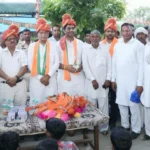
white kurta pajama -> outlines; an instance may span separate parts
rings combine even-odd
[[[118,43],[115,46],[114,50],[115,50],[113,58],[112,67],[112,82],[116,82],[117,84],[117,97],[116,102],[119,106],[121,117],[121,123],[123,127],[128,128],[129,128],[129,120],[128,107],[130,107],[131,115],[131,123],[132,131],[136,133],[140,133],[141,127],[141,119],[140,108],[140,104],[134,103],[130,101],[130,97],[132,92],[136,89],[136,86],[143,86],[143,63],[144,49],[144,45],[135,39],[132,38],[131,40],[126,43],[124,43],[123,39],[120,39]]]
[[[50,76],[49,83],[49,85],[47,86],[43,85],[40,81],[40,80],[43,76],[42,75],[32,76],[30,78],[30,105],[34,105],[38,103],[42,103],[42,102],[46,101],[46,100],[48,96],[52,96],[58,94],[57,91],[57,81],[56,70],[58,69],[59,65],[59,63],[58,54],[56,50],[56,46],[55,43],[51,42],[50,43],[50,67],[48,75]],[[28,53],[28,66],[30,71],[31,71],[33,58],[33,55],[35,43],[33,43],[29,46]],[[44,56],[46,49],[46,45],[44,46],[40,44],[39,43],[40,57],[40,68],[42,72],[44,61]]]
[[[86,76],[85,85],[85,95],[87,96],[88,100],[94,103],[95,104],[99,103],[98,104],[99,109],[104,113],[108,115],[108,89],[105,89],[102,87],[106,80],[111,80],[111,57],[108,50],[106,50],[103,46],[99,45],[99,47],[95,49],[92,45],[90,45],[87,50],[87,52],[85,56],[83,58],[83,68]],[[92,81],[95,80],[98,82],[99,86],[100,87],[96,90],[93,88]],[[100,127],[100,131],[107,131],[108,129],[108,124],[106,124],[102,126],[104,127]]]
[[[64,80],[64,70],[60,69],[58,69],[58,79],[57,77],[58,83],[58,93],[66,92],[67,94],[72,95],[76,95],[76,94],[81,96],[83,95],[84,97],[84,85],[85,77],[83,71],[79,72],[78,74],[70,73],[71,80],[70,81]],[[77,58],[75,58],[74,54],[74,50],[73,41],[71,42],[67,40],[66,43],[67,43],[68,63],[70,65],[74,65],[76,59],[77,62],[75,63],[79,65],[82,64],[82,60],[83,46],[83,42],[77,39]],[[64,64],[63,59],[63,51],[60,46],[60,42],[57,43],[57,48],[59,55],[59,62],[63,64]]]
[[[144,63],[144,84],[143,99],[142,97],[141,101],[144,106],[144,113],[145,119],[144,117],[145,125],[145,131],[148,136],[150,136],[150,43],[146,43],[148,44],[145,46]]]
[[[2,78],[0,78],[0,107],[1,109],[4,104],[6,106],[8,110],[12,108],[14,106],[25,106],[27,99],[27,89],[25,80],[23,80],[15,85],[16,86],[11,87],[7,84],[5,83],[1,83],[6,80]],[[15,77],[18,73],[20,71],[21,67],[23,67],[27,65],[27,60],[26,55],[23,51],[16,49],[14,50],[13,57],[7,47],[0,52],[0,68],[10,77]]]

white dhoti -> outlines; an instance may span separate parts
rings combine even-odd
[[[26,73],[23,77],[23,78],[26,82],[27,87],[26,85],[27,89],[27,92],[29,92],[30,87],[29,89],[30,81],[30,73]]]
[[[48,96],[52,96],[58,94],[57,91],[57,84],[56,75],[55,75],[51,77],[49,81],[49,85],[47,86],[43,85],[37,77],[31,77],[30,80],[30,104],[31,106],[34,105],[41,103],[46,101]]]
[[[150,107],[144,107],[145,119],[144,117],[145,125],[145,131],[148,136],[150,136]]]
[[[141,105],[136,103],[132,104],[132,105],[128,107],[129,106],[118,105],[119,107],[121,118],[121,124],[124,128],[128,128],[130,127],[129,120],[129,110],[130,108],[131,116],[131,127],[132,131],[136,133],[140,133],[141,129],[141,108],[140,110]]]
[[[0,83],[0,106],[2,109],[2,106],[5,102],[5,106],[6,105],[8,110],[14,106],[24,106],[26,105],[27,97],[27,93],[26,82],[27,81],[23,80],[22,81],[16,84],[16,86],[12,87],[11,88],[8,84]]]

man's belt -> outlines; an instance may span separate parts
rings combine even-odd
[[[18,83],[22,81],[23,79],[24,78],[17,80],[16,84],[17,83]],[[7,83],[7,81],[0,81],[0,83],[8,84]]]

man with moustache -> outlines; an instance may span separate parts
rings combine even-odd
[[[129,110],[130,108],[131,116],[131,133],[132,139],[136,139],[140,134],[141,130],[141,116],[140,103],[138,103],[131,101],[131,95],[134,91],[140,96],[143,90],[143,71],[144,65],[143,67],[144,46],[142,43],[137,40],[133,38],[133,31],[132,27],[129,23],[125,23],[121,26],[122,40],[121,38],[115,46],[112,64],[112,87],[114,91],[116,91],[117,95],[116,102],[118,104],[120,112],[121,118],[121,125],[128,130],[130,129],[129,116]]]
[[[64,14],[62,17],[62,25],[65,35],[60,40],[57,44],[57,48],[59,55],[59,61],[60,63],[58,71],[58,79],[57,77],[58,85],[58,93],[66,92],[67,94],[72,95],[76,95],[76,94],[81,96],[84,95],[84,81],[85,79],[84,74],[82,68],[82,56],[83,46],[83,42],[78,39],[74,36],[75,34],[76,23],[71,17],[69,14]]]
[[[31,40],[31,31],[28,29],[24,29],[22,32],[24,39],[25,40],[20,43],[18,43],[17,48],[23,50],[27,55],[28,51],[28,48],[31,43],[32,43]]]
[[[17,48],[24,51],[26,54],[27,56],[28,52],[28,49],[30,44],[32,43],[31,38],[31,31],[30,30],[26,28],[26,30],[25,28],[22,32],[24,39],[24,41],[23,41],[19,43],[18,42]],[[27,90],[29,93],[29,86],[30,80],[30,76],[29,69],[26,74],[24,76],[24,80],[26,81],[27,85]]]
[[[98,103],[98,108],[104,113],[108,115],[108,105],[109,107],[108,100],[108,93],[110,84],[111,76],[111,57],[108,50],[107,52],[99,42],[100,38],[100,32],[96,30],[93,30],[91,33],[91,45],[85,50],[87,51],[86,56],[83,57],[83,69],[85,73],[86,78],[85,83],[85,94],[88,100],[91,101],[96,107]],[[106,123],[100,125],[99,130],[102,133],[107,134],[108,132],[108,123]]]
[[[1,115],[6,115],[10,109],[14,106],[25,106],[27,98],[26,82],[23,79],[23,77],[27,70],[27,59],[25,54],[23,51],[19,50],[16,48],[19,29],[18,26],[14,25],[12,25],[7,29],[9,30],[4,31],[2,35],[2,39],[6,46],[6,48],[1,51],[0,54],[0,101]]]
[[[115,36],[116,36],[117,29],[116,24],[116,20],[113,18],[109,18],[111,19],[108,19],[105,25],[104,29],[106,38],[101,42],[101,44],[105,49],[107,52],[108,50],[111,56],[112,58],[114,53],[114,48],[115,44],[119,41],[118,40]],[[111,129],[116,126],[117,117],[119,116],[119,112],[118,105],[115,103],[116,99],[116,92],[112,90],[112,89],[110,86],[109,93],[109,103],[111,107],[110,108],[110,118],[109,122],[110,126]]]
[[[147,41],[146,42],[147,38],[148,32],[145,28],[141,27],[138,27],[135,31],[134,35],[135,33],[135,38],[141,42],[145,45],[146,45]]]
[[[39,40],[38,41],[31,44],[30,45],[28,51],[28,67],[31,73],[30,76],[30,105],[33,106],[43,102],[46,101],[48,96],[52,96],[57,94],[57,89],[56,70],[58,69],[59,65],[59,61],[58,54],[56,51],[56,47],[55,43],[49,41],[48,39],[50,30],[50,26],[44,18],[41,18],[37,20],[36,26],[36,30],[38,37]]]
[[[135,30],[134,34],[136,39],[138,40],[146,46],[147,40],[148,31],[144,28],[143,27],[139,27]],[[143,128],[144,120],[144,108],[141,104],[141,114],[142,126]],[[143,50],[144,52],[144,49]]]
[[[52,37],[49,38],[50,41],[57,43],[60,39],[60,34],[61,34],[60,30],[60,26],[58,25],[54,25],[52,28]]]

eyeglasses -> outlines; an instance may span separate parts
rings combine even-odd
[[[10,41],[9,42],[13,40],[14,41],[18,40],[15,38],[9,38],[7,39],[6,40],[6,41]]]
[[[73,30],[74,32],[75,28],[76,27],[67,27],[66,30],[68,31]]]

